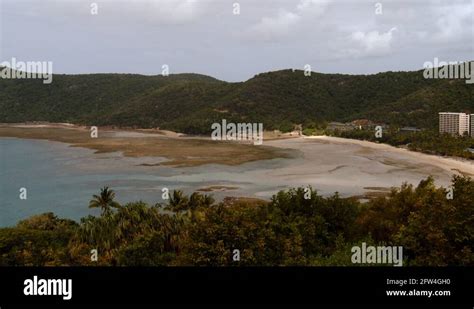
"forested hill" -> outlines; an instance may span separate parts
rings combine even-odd
[[[407,72],[388,72],[371,75],[352,75],[312,73],[309,77],[299,70],[285,70],[260,74],[244,82],[232,83],[221,81],[207,76],[195,74],[181,74],[166,76],[148,76],[125,74],[55,75],[52,84],[46,85],[40,80],[10,80],[0,79],[0,122],[16,122],[35,121],[66,122],[89,125],[106,125],[147,127],[158,127],[188,133],[210,133],[212,123],[225,119],[236,122],[263,122],[265,129],[290,129],[294,123],[309,126],[322,121],[347,121],[363,118],[395,125],[433,128],[437,126],[437,112],[442,111],[474,111],[474,86],[466,84],[464,80],[428,80],[423,78],[423,71]]]

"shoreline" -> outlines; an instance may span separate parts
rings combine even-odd
[[[255,161],[279,158],[289,158],[288,148],[272,143],[297,139],[310,140],[338,144],[350,144],[377,150],[385,150],[413,157],[449,171],[468,176],[474,176],[474,162],[463,158],[453,157],[447,157],[419,152],[382,143],[322,135],[316,136],[301,136],[297,137],[286,134],[267,139],[263,138],[270,144],[266,146],[253,146],[248,143],[236,142],[221,143],[202,136],[194,136],[166,130],[152,129],[119,128],[108,126],[98,128],[104,137],[101,141],[107,141],[102,144],[96,142],[89,137],[89,127],[68,123],[30,122],[23,123],[0,123],[0,137],[8,137],[40,139],[66,143],[73,147],[82,147],[95,150],[99,153],[121,151],[124,156],[135,157],[162,157],[171,160],[165,163],[151,164],[151,166],[165,165],[178,166],[195,166],[211,164],[237,165]],[[185,148],[180,151],[176,149],[170,153],[164,152],[149,146],[150,142],[160,141],[167,144],[180,143],[179,147]],[[208,150],[195,152],[200,147],[215,148],[226,148],[227,152],[217,154],[213,157],[209,155]],[[236,155],[246,153],[239,148],[252,149],[258,153],[236,159]],[[55,136],[61,130],[65,132],[75,132],[73,137]],[[46,132],[42,134],[32,134],[36,130],[52,130],[58,132]],[[21,130],[5,135],[2,129]],[[126,146],[135,147],[137,149],[130,149]],[[227,155],[233,158],[223,158]],[[28,132],[19,132],[24,130]]]
[[[149,136],[157,135],[161,137],[191,139],[212,140],[208,135],[191,135],[174,131],[155,128],[142,128],[124,127],[112,126],[108,126],[96,126],[102,131],[106,132],[125,133],[129,133],[133,132],[145,134]],[[55,123],[43,121],[35,121],[31,122],[11,123],[0,123],[0,128],[16,128],[35,129],[39,128],[52,129],[72,129],[85,131],[89,131],[91,126],[81,125],[70,123]],[[275,140],[292,139],[301,137],[294,132],[282,133],[281,132],[277,133],[273,130],[269,131],[264,131],[264,140],[271,141]],[[238,144],[251,144],[251,142],[243,141],[232,141]]]
[[[69,128],[4,128],[0,127],[0,136],[9,135],[15,140],[25,138],[46,143],[38,147],[29,141],[19,147],[9,143],[8,138],[0,140],[5,147],[4,164],[6,168],[6,185],[13,186],[10,190],[16,190],[16,184],[24,184],[23,175],[34,174],[29,180],[46,193],[45,198],[33,207],[49,211],[52,203],[47,201],[66,201],[53,206],[72,216],[82,211],[82,200],[89,198],[100,187],[106,184],[117,190],[118,199],[125,203],[141,199],[150,203],[158,202],[162,187],[181,190],[188,193],[197,192],[214,195],[217,201],[227,197],[267,200],[281,190],[311,186],[323,197],[331,196],[337,191],[342,198],[356,198],[362,202],[389,194],[393,188],[398,188],[405,183],[415,186],[431,175],[437,187],[449,188],[453,175],[460,175],[460,171],[474,174],[474,164],[468,162],[419,153],[383,144],[325,136],[307,137],[270,141],[264,146],[254,146],[193,139],[157,137],[126,137],[106,136],[101,130],[102,138],[91,140],[88,129],[76,130]],[[266,160],[270,153],[266,149],[291,155],[291,159]],[[111,152],[120,148],[123,154],[97,155],[93,152]],[[6,205],[16,205],[16,196],[7,196]],[[32,209],[30,204],[21,204],[20,211],[27,213]],[[50,186],[60,184],[64,190],[50,190]],[[162,158],[140,158],[149,153]],[[64,143],[57,148],[52,143]],[[15,217],[11,207],[9,215]],[[259,151],[249,155],[247,151]],[[77,202],[68,202],[71,197]],[[48,144],[48,140],[59,140]],[[82,151],[90,148],[94,151]]]
[[[72,147],[80,147],[94,150],[97,153],[108,153],[119,152],[126,157],[145,157],[166,158],[166,162],[161,161],[149,165],[154,166],[163,165],[177,167],[189,167],[209,164],[238,165],[249,162],[279,158],[288,158],[292,156],[287,150],[269,146],[255,146],[249,143],[239,143],[214,141],[208,138],[181,135],[175,132],[152,129],[119,129],[108,127],[99,127],[98,138],[91,138],[89,127],[65,123],[12,123],[8,124],[0,123],[0,137],[39,140],[45,140],[65,143]]]
[[[41,128],[52,129],[56,128],[59,129],[71,129],[85,131],[89,131],[90,126],[80,125],[75,124],[71,123],[56,123],[38,121],[38,122],[11,123],[0,123],[0,127],[18,128],[33,129]],[[106,132],[137,132],[145,134],[149,134],[149,136],[156,135],[167,137],[179,137],[186,136],[185,134],[167,130],[153,129],[143,129],[125,128],[121,128],[113,126],[98,126],[99,130]]]
[[[463,174],[467,174],[467,176],[474,176],[474,162],[463,158],[455,157],[446,157],[438,155],[428,154],[394,146],[383,143],[376,143],[369,141],[336,137],[321,135],[319,136],[304,136],[305,139],[326,141],[331,143],[346,144],[351,144],[378,150],[391,150],[389,151],[411,156],[412,156],[418,159],[430,159],[429,163],[434,164],[439,167],[444,167],[444,169],[457,172]],[[468,171],[464,170],[467,166]]]

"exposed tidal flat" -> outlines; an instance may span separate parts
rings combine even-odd
[[[415,184],[432,174],[438,185],[449,186],[452,174],[474,175],[474,166],[472,162],[421,154],[381,144],[327,137],[282,139],[264,141],[264,146],[215,142],[200,138],[185,138],[160,133],[112,131],[99,131],[99,139],[91,139],[87,129],[47,127],[22,127],[0,126],[0,226],[14,225],[17,221],[35,214],[52,211],[59,216],[75,219],[91,214],[98,214],[97,210],[88,209],[88,200],[103,186],[109,186],[116,191],[116,199],[121,203],[142,200],[152,204],[163,201],[161,196],[163,188],[183,190],[187,194],[197,191],[213,195],[217,200],[227,196],[268,198],[277,191],[293,187],[310,185],[323,195],[330,195],[337,191],[342,196],[374,196],[385,193],[392,187],[398,187],[404,182]],[[27,188],[27,200],[19,200],[19,191],[22,187]]]

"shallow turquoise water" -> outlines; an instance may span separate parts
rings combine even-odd
[[[209,185],[223,184],[232,179],[232,184],[238,183],[242,187],[246,186],[244,179],[239,180],[239,171],[252,170],[252,164],[244,165],[239,168],[210,165],[203,167],[191,168],[149,167],[139,166],[140,163],[156,163],[163,159],[157,158],[125,158],[118,154],[94,154],[92,150],[74,147],[62,143],[46,141],[10,138],[0,138],[0,226],[10,226],[27,217],[46,212],[53,212],[58,216],[77,220],[89,214],[98,214],[98,210],[88,208],[88,203],[93,194],[97,194],[100,188],[106,185],[115,190],[117,200],[121,203],[142,200],[152,204],[163,201],[161,197],[163,187],[173,190],[180,189],[187,193]],[[246,195],[242,192],[231,191],[212,193],[218,199],[231,195],[235,196]],[[20,199],[20,188],[27,188],[27,200]],[[249,194],[260,189],[253,185],[251,190],[245,190]]]
[[[116,193],[116,200],[122,204],[140,200],[153,204],[162,202],[162,189],[181,190],[189,194],[201,188],[223,185],[238,188],[224,192],[211,192],[217,201],[227,196],[240,196],[269,198],[279,190],[310,185],[325,197],[337,191],[342,196],[354,196],[366,192],[366,188],[400,186],[404,181],[415,185],[430,175],[434,176],[438,185],[449,186],[453,171],[430,163],[427,157],[394,151],[371,149],[351,144],[326,143],[309,139],[276,140],[266,144],[292,150],[293,158],[266,160],[246,163],[238,166],[229,166],[212,164],[195,167],[177,168],[162,166],[140,166],[144,163],[155,164],[165,159],[156,157],[134,158],[124,157],[119,153],[96,154],[91,150],[56,142],[10,138],[0,138],[0,227],[14,225],[20,220],[36,214],[53,211],[58,216],[77,220],[89,214],[98,214],[98,210],[90,210],[87,205],[93,194],[97,194],[102,186],[110,186]],[[21,201],[19,189],[23,187],[27,189],[27,199]]]

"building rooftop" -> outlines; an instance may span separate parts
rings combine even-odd
[[[454,112],[439,112],[439,114],[444,114],[457,115],[464,114],[466,113]]]

